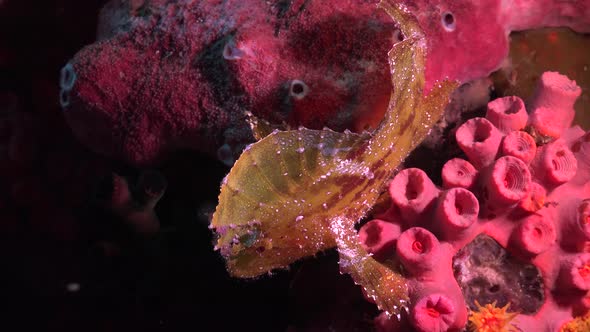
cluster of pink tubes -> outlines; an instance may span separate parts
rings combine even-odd
[[[424,171],[416,168],[404,169],[388,185],[392,204],[387,212],[370,221],[360,229],[359,236],[366,249],[378,259],[397,257],[403,267],[409,286],[410,303],[407,322],[396,322],[380,317],[377,325],[381,330],[402,331],[404,323],[419,331],[445,331],[463,328],[467,324],[468,312],[465,300],[452,271],[453,256],[480,234],[486,234],[519,259],[535,265],[542,275],[545,302],[537,312],[531,315],[519,314],[512,323],[524,331],[556,331],[566,322],[586,312],[590,307],[590,223],[590,133],[586,133],[578,126],[571,127],[574,113],[573,104],[582,91],[575,83],[559,73],[546,72],[541,77],[536,94],[526,110],[524,102],[518,97],[499,98],[489,103],[486,117],[470,119],[456,130],[456,141],[468,159],[455,158],[448,161],[442,169],[442,188],[435,185]]]

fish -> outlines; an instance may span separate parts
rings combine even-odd
[[[389,104],[383,120],[373,132],[354,133],[349,131],[337,132],[328,129],[316,130],[301,128],[286,131],[274,130],[245,149],[221,184],[219,201],[209,226],[216,234],[215,248],[225,259],[228,272],[234,277],[253,278],[284,267],[300,259],[334,247],[338,249],[341,272],[350,274],[356,283],[362,286],[368,296],[374,299],[379,308],[391,315],[399,315],[402,309],[407,307],[407,287],[402,274],[393,262],[378,262],[361,247],[354,225],[366,216],[383,191],[394,170],[425,137],[443,113],[452,92],[458,84],[452,81],[436,82],[428,93],[424,93],[424,67],[426,48],[425,37],[415,19],[406,8],[389,0],[382,0],[379,4],[399,25],[404,38],[393,45],[388,54],[392,86]]]

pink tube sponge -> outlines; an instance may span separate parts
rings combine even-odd
[[[398,257],[405,268],[414,276],[421,276],[428,272],[432,272],[438,262],[439,249],[440,244],[437,238],[429,231],[420,227],[412,227],[402,233],[398,239],[396,248]]]
[[[362,226],[359,231],[359,238],[362,245],[368,253],[373,254],[378,259],[385,258],[392,255],[394,253],[397,239],[401,232],[401,228],[398,223],[393,223],[378,219],[374,219]]]
[[[477,177],[478,173],[474,166],[466,160],[459,158],[453,158],[445,163],[442,170],[442,175],[443,187],[449,189],[447,188],[459,187],[468,189],[472,187]]]
[[[459,146],[467,156],[470,162],[478,169],[493,162],[496,157],[502,137],[500,131],[488,120],[484,118],[474,118],[469,120],[459,127],[456,133],[456,139]]]
[[[486,186],[488,190],[490,204],[499,205],[510,205],[518,202],[526,197],[529,193],[531,186],[531,175],[527,166],[524,162],[517,158],[509,156],[505,156],[498,159],[493,166]]]
[[[426,211],[430,208],[439,191],[435,186],[426,173],[420,169],[416,168],[409,168],[399,172],[390,183],[389,188],[389,193],[393,201],[400,209],[402,219],[407,222],[411,220],[415,221]]]
[[[547,184],[554,185],[560,185],[570,180],[576,175],[577,169],[577,160],[574,154],[568,147],[566,143],[563,139],[559,139],[544,146],[543,147],[538,155],[539,160],[534,162],[534,166],[535,176],[547,182]]]
[[[516,233],[514,239],[516,246],[528,254],[537,255],[549,249],[556,241],[556,234],[555,227],[552,220],[547,216],[539,214],[533,214],[521,222],[520,226],[516,229]]]
[[[442,331],[448,331],[453,325],[455,318],[455,307],[452,301],[443,294],[431,294],[417,301],[412,310],[411,315],[411,319],[416,330],[423,332]]]
[[[532,161],[535,156],[537,149],[535,141],[533,137],[527,133],[523,131],[512,131],[505,136],[502,142],[502,155],[512,156],[517,158],[528,164]]]
[[[586,315],[590,306],[590,135],[578,127],[564,129],[560,138],[547,141],[533,130],[524,132],[520,126],[508,127],[503,134],[487,119],[480,118],[469,121],[456,131],[457,143],[472,162],[457,158],[447,161],[442,170],[443,190],[432,203],[429,198],[417,206],[433,206],[433,208],[414,209],[410,203],[425,192],[423,184],[430,184],[423,174],[415,169],[400,172],[399,177],[391,182],[389,189],[392,201],[387,220],[400,226],[402,230],[414,226],[402,232],[397,240],[396,253],[407,281],[409,300],[409,316],[397,316],[403,321],[380,326],[391,331],[458,331],[467,329],[467,308],[484,316],[493,309],[503,320],[502,324],[485,324],[476,327],[490,330],[555,331],[575,317]],[[501,153],[497,152],[502,136]],[[436,188],[427,191],[437,192]]]
[[[574,103],[581,93],[581,88],[572,80],[556,72],[544,72],[537,85],[531,105],[530,124],[534,127],[536,131],[542,135],[556,138],[561,136],[562,132],[571,125],[575,115],[574,107]]]
[[[462,237],[472,224],[478,220],[479,204],[474,194],[468,190],[463,188],[452,188],[441,195],[439,204],[437,208],[437,216],[441,223],[442,236],[446,240],[455,240]]]
[[[504,133],[521,130],[526,126],[528,119],[524,103],[521,98],[514,96],[505,97],[496,99],[488,103],[487,108],[486,118],[500,130]]]

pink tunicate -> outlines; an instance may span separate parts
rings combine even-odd
[[[470,162],[478,169],[492,163],[496,157],[502,137],[500,132],[491,122],[484,118],[474,118],[469,120],[459,127],[456,133],[456,139],[458,144],[461,149],[467,156]]]
[[[437,258],[440,244],[437,238],[429,231],[420,227],[413,227],[401,233],[398,239],[396,248],[398,257],[403,265],[412,275],[417,276],[424,274],[425,272],[432,271],[437,263]]]
[[[517,158],[509,156],[505,156],[498,159],[493,166],[487,185],[490,202],[495,205],[510,205],[518,202],[523,199],[529,194],[532,178],[529,170],[527,166],[524,162]]]
[[[545,136],[560,137],[562,132],[571,125],[575,115],[575,112],[573,107],[576,100],[581,95],[581,90],[574,80],[570,80],[567,76],[554,72],[544,72],[541,77],[537,85],[531,104],[530,124],[535,128],[537,132]]]
[[[393,202],[399,207],[401,218],[410,225],[416,223],[417,219],[428,209],[439,191],[435,186],[426,173],[420,169],[416,168],[409,168],[399,172],[390,183],[389,188],[389,192]]]
[[[378,219],[373,219],[361,227],[358,234],[362,246],[368,253],[372,254],[378,259],[385,258],[393,254],[395,250],[396,241],[401,232],[401,228],[398,223],[393,223]]]
[[[436,214],[441,223],[441,231],[445,240],[453,240],[461,237],[470,226],[477,221],[479,210],[479,204],[474,194],[468,190],[463,188],[452,188],[441,195]]]
[[[459,187],[468,189],[472,187],[477,177],[478,172],[472,164],[465,160],[460,158],[455,158],[446,162],[442,170],[442,177],[443,187],[447,189],[455,187]]]
[[[513,131],[504,137],[502,144],[502,154],[508,156],[513,156],[519,159],[528,164],[532,161],[535,156],[537,149],[535,141],[533,137],[527,133],[523,131]]]
[[[447,331],[453,325],[455,316],[455,307],[450,299],[444,295],[435,293],[424,297],[417,301],[413,308],[411,310],[411,319],[413,324],[417,330],[422,332],[441,331]]]
[[[499,98],[492,101],[487,104],[487,109],[486,118],[500,130],[504,133],[508,133],[511,131],[517,131],[522,130],[526,126],[528,119],[524,103],[521,98],[514,96],[509,96],[507,97]]]
[[[554,224],[550,218],[541,214],[533,214],[522,221],[519,227],[516,229],[516,233],[514,238],[516,246],[525,252],[534,255],[540,254],[550,248],[556,242],[556,233]]]

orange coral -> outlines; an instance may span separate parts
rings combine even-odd
[[[496,307],[496,300],[492,304],[488,304],[482,307],[476,300],[475,303],[478,307],[478,311],[471,311],[469,318],[471,329],[474,332],[511,332],[516,330],[510,321],[519,314],[515,312],[513,313],[508,312],[509,304],[506,305],[500,308]]]
[[[581,332],[590,331],[590,311],[583,316],[578,317],[572,320],[565,324],[561,327],[560,332]]]

